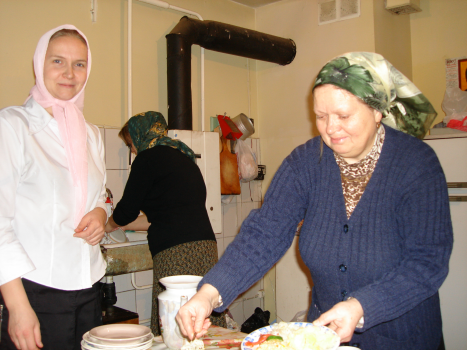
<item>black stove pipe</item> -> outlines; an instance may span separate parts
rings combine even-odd
[[[284,65],[291,63],[296,55],[296,45],[292,39],[287,39],[215,21],[202,21],[184,16],[167,36],[167,74],[168,96],[168,129],[192,130],[192,106],[191,83],[191,45],[196,44],[206,49],[215,51]]]

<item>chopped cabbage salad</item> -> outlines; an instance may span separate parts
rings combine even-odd
[[[306,326],[304,327],[293,323],[282,322],[271,325],[271,331],[266,334],[262,334],[256,342],[247,342],[245,345],[255,350],[330,350],[335,349],[339,346],[340,340],[338,336],[332,331],[326,331],[322,327],[314,326]]]

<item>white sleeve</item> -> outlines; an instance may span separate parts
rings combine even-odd
[[[106,175],[105,154],[105,150],[104,145],[101,134],[96,126],[92,126],[97,129],[97,133],[98,137],[97,144],[99,155],[102,163],[104,178],[103,176],[103,181],[100,195],[96,204],[96,208],[99,207],[105,210],[107,214],[107,218],[109,218],[111,214],[111,209],[110,204],[106,203],[107,198],[106,185]]]
[[[35,270],[35,266],[27,254],[17,237],[12,226],[12,222],[15,217],[15,210],[16,190],[20,182],[24,162],[23,151],[23,146],[17,132],[8,121],[3,117],[9,110],[4,110],[0,115],[0,157],[1,161],[0,172],[0,286],[27,273]]]

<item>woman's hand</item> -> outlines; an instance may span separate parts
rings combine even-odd
[[[105,233],[105,226],[107,215],[103,208],[97,207],[88,213],[83,217],[75,231],[74,237],[83,238],[89,245],[95,245],[99,243],[102,239]]]
[[[180,309],[176,316],[176,319],[179,325],[182,334],[190,339],[193,339],[195,332],[198,339],[205,334],[211,324],[209,318],[212,311],[217,305],[219,300],[219,293],[216,288],[208,284],[204,284],[198,292],[184,305]]]
[[[113,219],[113,215],[111,216],[110,216],[105,226],[105,232],[109,233],[114,231],[118,229],[119,227],[116,223],[115,222]],[[122,228],[124,231],[124,227],[121,227],[120,228]]]
[[[9,308],[9,317],[8,332],[12,341],[18,349],[25,350],[36,350],[43,347],[41,340],[40,325],[35,313],[29,304],[10,310]]]
[[[12,341],[18,349],[25,350],[36,350],[43,347],[41,340],[40,325],[37,317],[30,304],[22,283],[21,279],[17,278],[0,286],[0,290],[9,313],[8,332]]]
[[[140,231],[146,231],[149,229],[150,223],[149,223],[146,215],[144,214],[143,214],[138,216],[136,220],[132,222],[125,226],[126,231],[127,230]]]
[[[350,341],[357,324],[363,315],[364,314],[363,309],[360,303],[357,299],[353,298],[346,301],[338,303],[335,305],[328,311],[322,314],[318,319],[313,322],[314,325],[325,326],[335,331],[339,336],[342,342],[346,342]]]
[[[113,227],[113,226],[108,223],[110,222],[108,222],[105,227],[105,232],[108,233],[115,231],[120,228],[121,229],[125,231],[125,228],[123,227],[118,227],[120,226]]]

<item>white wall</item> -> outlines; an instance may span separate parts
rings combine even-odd
[[[127,119],[127,0],[98,0],[97,21],[92,24],[90,11],[91,2],[87,0],[59,1],[55,0],[0,0],[0,40],[2,47],[0,54],[0,108],[23,103],[34,83],[32,59],[37,42],[46,31],[65,23],[74,24],[87,35],[92,53],[92,69],[87,87],[84,113],[87,120],[95,124],[122,126]],[[132,52],[133,62],[133,114],[150,110],[159,111],[167,118],[166,36],[185,14],[133,0]],[[248,59],[210,51],[206,51],[206,104],[205,127],[209,129],[209,117],[226,113],[230,116],[235,116],[242,112],[256,119],[256,94],[254,62],[248,68]],[[254,9],[226,0],[169,0],[169,4],[200,13],[203,19],[223,22],[251,29],[255,28],[255,13]],[[193,126],[195,130],[201,130],[200,108],[200,47],[195,45],[192,49]]]
[[[223,214],[223,231],[220,235],[216,235],[219,252],[219,257],[221,257],[228,245],[234,240],[240,229],[242,222],[249,214],[251,210],[260,208],[262,201],[262,181],[252,181],[247,183],[241,183],[241,195],[233,196],[224,196],[224,203],[222,204]],[[247,318],[253,314],[256,307],[261,307],[264,311],[264,304],[262,299],[255,298],[259,291],[264,289],[264,285],[263,278],[247,291],[240,295],[234,303],[229,308],[235,320],[240,326]],[[248,138],[245,142],[250,146],[257,157],[258,164],[262,164],[261,157],[260,140]],[[230,198],[233,199],[227,203]]]
[[[445,73],[445,59],[467,56],[467,23],[466,19],[467,9],[467,0],[421,0],[420,5],[422,12],[410,15],[412,58],[413,56],[413,81],[432,103],[438,114],[434,124],[441,122],[445,116],[441,106],[446,88]]]

